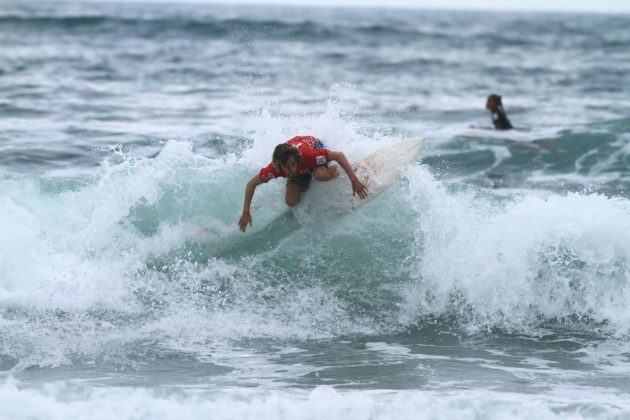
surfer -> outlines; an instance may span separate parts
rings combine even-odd
[[[487,97],[486,107],[491,113],[492,120],[494,125],[494,128],[498,130],[505,130],[514,129],[511,123],[507,117],[507,115],[503,107],[501,95],[496,94],[492,94]]]
[[[321,141],[312,136],[296,136],[284,143],[277,145],[274,150],[271,163],[264,168],[247,183],[242,214],[238,223],[241,231],[245,232],[247,224],[252,225],[252,218],[250,212],[250,206],[257,186],[274,178],[281,177],[287,178],[285,196],[286,204],[292,207],[298,205],[300,198],[300,194],[308,189],[312,178],[318,181],[328,181],[337,176],[337,165],[328,167],[328,162],[336,161],[347,174],[351,182],[353,193],[363,199],[367,198],[368,190],[355,173],[350,163],[342,152],[325,149]]]

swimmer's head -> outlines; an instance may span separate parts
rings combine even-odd
[[[486,108],[492,110],[497,108],[501,106],[502,108],[502,99],[501,95],[497,94],[492,94],[487,97]]]

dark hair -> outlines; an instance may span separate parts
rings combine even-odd
[[[488,96],[488,99],[493,99],[493,100],[497,105],[498,106],[502,106],[502,96],[498,94],[492,94]]]
[[[273,153],[272,162],[274,167],[278,170],[282,170],[282,165],[286,164],[290,156],[294,156],[297,162],[299,163],[301,159],[301,154],[299,150],[295,147],[287,143],[283,143],[276,146]]]

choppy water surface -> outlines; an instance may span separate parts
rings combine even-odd
[[[630,30],[630,16],[496,13],[156,4],[4,2],[0,8],[0,418],[145,417],[180,418],[183,411],[192,417],[273,418],[630,418],[630,200]],[[347,211],[333,199],[347,192],[316,183],[295,210],[283,205],[283,183],[277,180],[257,189],[254,228],[242,235],[236,227],[246,181],[267,162],[276,143],[302,133],[315,135],[354,160],[402,137],[422,135],[428,140],[422,155],[395,186],[357,211]],[[484,97],[500,91],[515,131],[492,132]]]

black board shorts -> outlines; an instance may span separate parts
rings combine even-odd
[[[291,176],[287,177],[286,186],[293,185],[297,185],[300,189],[301,193],[307,190],[310,184],[312,177],[313,177],[312,172],[309,172],[304,174],[296,176]]]

